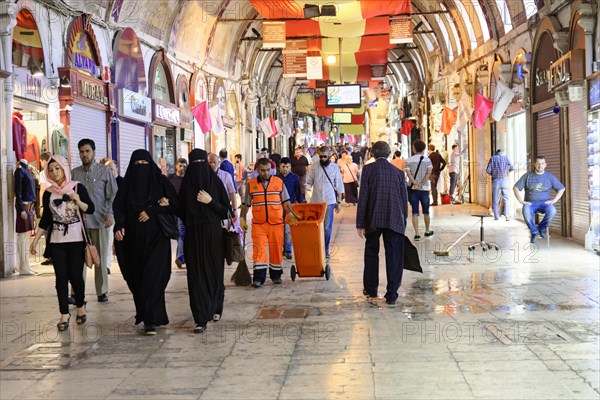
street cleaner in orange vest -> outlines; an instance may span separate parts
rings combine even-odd
[[[257,161],[258,177],[249,181],[246,187],[246,191],[242,204],[240,226],[246,232],[248,228],[246,217],[249,207],[253,210],[252,224],[253,258],[254,265],[252,286],[256,288],[261,287],[265,282],[267,269],[269,269],[269,275],[274,284],[282,284],[282,248],[284,241],[284,211],[290,214],[291,224],[295,224],[299,219],[291,207],[287,190],[282,180],[275,176],[271,176],[270,159],[264,158]],[[267,259],[267,249],[269,255]]]

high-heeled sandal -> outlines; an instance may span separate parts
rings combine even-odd
[[[67,330],[69,326],[69,323],[71,315],[69,312],[68,316],[69,315],[66,321],[62,322],[59,322],[57,325],[58,331],[62,331],[60,332]]]
[[[81,314],[83,315],[76,315],[76,324],[79,325],[80,325],[84,324],[87,320],[87,315],[85,314]],[[87,302],[85,300],[82,308],[83,308],[85,311]]]

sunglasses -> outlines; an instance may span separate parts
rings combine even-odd
[[[326,155],[325,155],[320,155],[319,158],[322,159],[326,159],[330,157]]]

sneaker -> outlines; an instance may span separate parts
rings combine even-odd
[[[282,284],[282,279],[280,278],[274,278],[276,279],[272,279],[273,283],[276,284]]]
[[[213,318],[212,321],[215,322],[219,321],[221,319],[222,315],[220,314],[213,314]]]
[[[537,239],[537,236],[539,235],[535,234],[531,234],[530,243],[536,243]]]
[[[510,221],[510,217],[505,217],[506,222],[507,221]]]
[[[417,234],[417,235],[414,236],[414,241],[419,241],[421,238],[421,236]]]
[[[182,269],[183,265],[182,261],[178,259],[177,260],[176,258],[175,263],[178,269]]]
[[[199,334],[205,332],[206,328],[206,325],[201,325],[199,324],[194,328],[193,332],[197,334]]]
[[[290,252],[285,252],[284,255],[287,260],[291,260],[292,258],[292,253]]]
[[[156,330],[156,326],[152,325],[144,325],[145,336],[146,335],[155,335],[157,334]]]
[[[432,203],[431,206],[438,206],[438,203]]]
[[[386,304],[390,306],[395,306],[396,304],[396,300],[392,300],[386,299]]]
[[[251,285],[254,288],[260,288],[263,284],[262,282],[258,281],[253,281]]]
[[[433,231],[429,231],[424,233],[425,237],[429,237],[433,235],[434,233]]]
[[[52,261],[49,257],[48,259],[45,259],[42,263],[41,261],[41,265],[52,265]]]
[[[545,239],[548,237],[548,232],[547,230],[548,229],[539,231],[540,238],[541,237]]]
[[[97,296],[98,300],[98,302],[102,303],[107,302],[108,302],[108,297],[106,293],[103,294],[99,296]]]

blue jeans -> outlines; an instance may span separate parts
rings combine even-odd
[[[450,196],[453,196],[455,189],[457,185],[458,178],[458,174],[455,172],[451,172],[449,173],[450,179],[450,185],[449,192]]]
[[[430,204],[429,199],[429,191],[425,190],[412,190],[409,197],[409,201],[411,205],[412,211],[413,216],[419,216],[419,204],[421,204],[424,215],[429,215],[429,208]]]
[[[292,251],[292,245],[291,230],[289,224],[285,223],[284,226],[284,252],[287,253],[291,253]]]
[[[335,204],[328,204],[327,207],[325,216],[324,221],[325,245],[325,249],[326,255],[328,258],[330,255],[329,250],[330,246],[330,242],[334,217],[334,212]]]
[[[183,263],[185,262],[184,257],[184,247],[185,231],[185,227],[182,221],[178,218],[178,226],[180,234],[177,243],[176,258]]]
[[[524,205],[522,211],[524,220],[530,230],[531,234],[538,234],[539,232],[546,231],[550,223],[556,214],[556,207],[552,204],[547,205],[545,202],[534,202],[530,205]],[[535,212],[543,213],[544,217],[536,228],[535,221]]]
[[[498,219],[500,214],[498,208],[499,196],[500,191],[503,199],[503,210],[502,214],[508,218],[509,202],[509,191],[510,185],[507,177],[492,179],[492,206],[495,219]]]

